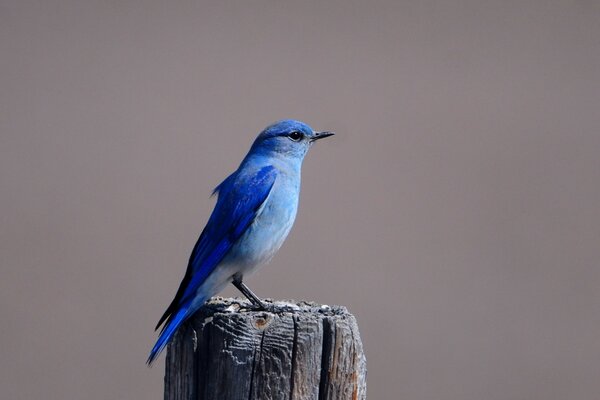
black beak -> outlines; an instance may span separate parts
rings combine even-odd
[[[333,132],[325,131],[321,132],[315,132],[313,137],[312,137],[310,141],[312,142],[331,136],[335,135],[334,134]]]

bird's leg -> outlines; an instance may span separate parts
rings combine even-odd
[[[267,308],[261,299],[257,296],[240,280],[234,279],[232,282],[235,287],[255,306],[261,310],[267,310]]]

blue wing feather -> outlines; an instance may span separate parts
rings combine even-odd
[[[166,321],[159,338],[151,352],[148,361],[149,365],[165,346],[181,324],[192,314],[197,310],[190,310],[191,303],[197,296],[197,290],[225,256],[234,244],[243,234],[255,219],[260,208],[269,195],[277,176],[276,169],[272,166],[266,166],[251,174],[246,173],[242,175],[238,173],[232,174],[215,189],[214,193],[218,193],[218,200],[206,226],[202,232],[190,256],[187,270],[174,299],[157,324],[157,328]]]

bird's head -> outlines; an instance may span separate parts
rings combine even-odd
[[[251,153],[275,156],[280,156],[302,160],[310,147],[317,140],[327,137],[332,136],[333,132],[316,132],[309,126],[302,122],[294,120],[282,120],[271,125],[264,129],[258,136],[254,142],[250,151]]]

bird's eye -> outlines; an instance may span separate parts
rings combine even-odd
[[[288,135],[289,139],[296,142],[300,141],[303,137],[304,136],[301,132],[295,131]]]

